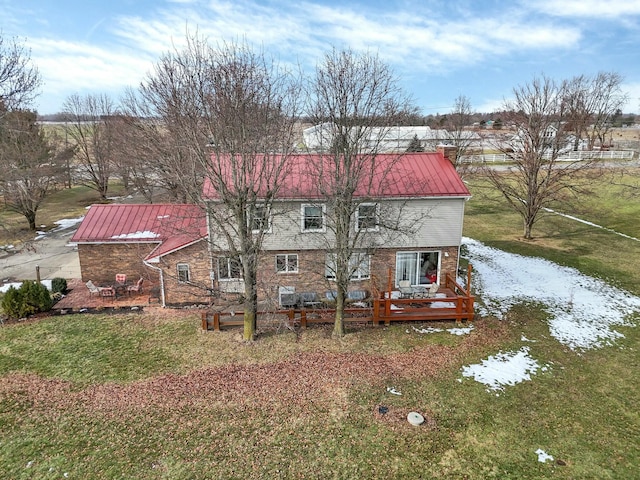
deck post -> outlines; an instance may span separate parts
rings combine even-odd
[[[307,322],[306,311],[304,310],[301,311],[300,320],[301,326],[302,328],[306,328],[307,326]],[[292,324],[293,327],[293,320],[291,320]],[[295,311],[291,310],[292,313],[295,313],[293,312]]]
[[[208,312],[204,311],[202,312],[201,313],[201,321],[202,329],[206,331],[208,330],[208,322],[207,313]]]
[[[372,320],[375,327],[379,326],[379,322],[380,304],[380,300],[379,298],[375,298],[373,302],[373,316]]]
[[[219,312],[215,312],[213,317],[214,323],[214,331],[220,331],[220,314]]]

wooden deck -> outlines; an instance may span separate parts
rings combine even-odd
[[[471,321],[474,317],[474,296],[470,295],[467,288],[462,287],[447,273],[444,286],[440,288],[436,298],[394,298],[391,289],[382,293],[365,307],[347,307],[344,311],[344,323],[371,323],[375,326],[382,324],[388,325],[392,322],[457,321],[455,322]],[[304,328],[311,324],[333,323],[335,319],[335,308],[307,308],[257,312],[258,327],[272,325],[279,322],[292,327],[297,326]],[[221,312],[203,311],[201,315],[202,319],[202,329],[218,331],[223,327],[243,326],[243,315],[232,312]],[[467,285],[471,284],[469,268]]]

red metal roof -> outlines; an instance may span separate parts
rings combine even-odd
[[[378,154],[370,165],[374,172],[365,172],[362,176],[364,181],[356,191],[356,196],[365,197],[389,198],[426,197],[469,197],[470,193],[453,166],[440,152],[423,152],[425,153]],[[321,185],[326,182],[320,180],[320,176],[333,175],[335,168],[330,156],[317,154],[291,156],[287,160],[286,168],[287,174],[283,179],[278,198],[287,199],[305,199],[322,198]],[[206,178],[203,193],[205,198],[215,200],[219,195],[210,180]],[[261,179],[256,179],[253,184],[260,183]],[[258,189],[265,191],[265,185]]]
[[[206,237],[206,220],[203,210],[196,205],[178,204],[97,204],[91,206],[70,242],[83,243],[155,243],[160,244],[149,257],[157,257]]]

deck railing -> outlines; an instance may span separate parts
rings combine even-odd
[[[391,298],[390,292],[380,292],[379,298],[374,298],[369,306],[361,307],[349,306],[345,308],[343,322],[348,323],[372,323],[375,327],[383,323],[387,326],[392,322],[434,321],[438,320],[471,321],[474,317],[474,298],[465,287],[461,286],[448,272],[441,290],[442,295],[435,298]],[[335,317],[335,308],[293,308],[282,310],[257,312],[257,322],[259,326],[278,322],[291,326],[298,325],[304,329],[310,324],[334,323]],[[202,329],[218,331],[222,328],[243,325],[243,315],[232,312],[220,312],[202,311]],[[469,284],[471,272],[469,267],[467,284]]]

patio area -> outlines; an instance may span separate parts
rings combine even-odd
[[[91,294],[85,283],[80,279],[69,279],[67,282],[67,294],[53,306],[53,310],[66,310],[76,312],[84,309],[142,307],[153,305],[159,305],[160,301],[159,297],[153,293],[157,290],[154,285],[145,283],[142,292],[135,292],[130,294],[125,291],[120,292],[114,297],[104,297],[98,294]]]

